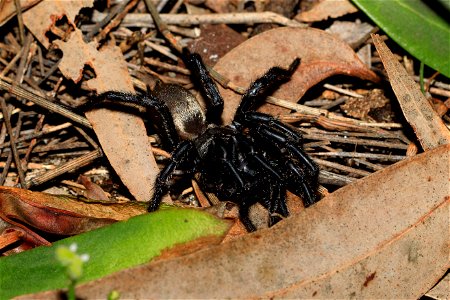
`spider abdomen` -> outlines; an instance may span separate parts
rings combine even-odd
[[[178,134],[183,139],[192,140],[202,133],[206,128],[206,119],[205,114],[197,100],[191,92],[179,85],[158,83],[153,91],[153,94],[166,104],[173,118],[174,124]]]

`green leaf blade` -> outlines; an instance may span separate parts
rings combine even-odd
[[[55,242],[51,247],[39,247],[16,255],[0,258],[0,299],[7,299],[19,295],[54,289],[67,288],[69,281],[65,272],[65,268],[57,260],[55,256],[55,249],[61,245],[78,244],[78,253],[87,253],[90,258],[83,266],[83,273],[78,283],[90,281],[123,269],[145,263],[159,255],[165,249],[203,237],[212,236],[222,237],[229,228],[229,223],[203,212],[191,209],[169,208],[171,209],[162,209],[154,213],[142,215],[95,230]]]
[[[363,11],[381,28],[395,41],[407,51],[425,64],[438,71],[444,75],[450,78],[450,24],[423,2],[419,0],[391,0],[387,1],[377,0],[353,0],[354,3]]]

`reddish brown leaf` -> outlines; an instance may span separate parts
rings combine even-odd
[[[95,200],[101,200],[108,201],[109,199],[107,195],[103,189],[98,185],[94,183],[87,177],[83,175],[80,175],[78,179],[78,180],[86,189],[84,194],[87,198]]]
[[[17,231],[5,230],[0,236],[0,250],[20,240],[23,235],[23,233],[19,231]]]
[[[270,298],[274,297],[299,298],[417,298],[424,293],[444,274],[448,267],[448,213],[450,198],[448,186],[449,176],[450,146],[446,145],[405,160],[344,187],[297,215],[289,218],[271,228],[250,234],[222,245],[173,259],[162,260],[114,274],[100,280],[77,287],[77,297],[100,298],[114,288],[125,298]],[[41,297],[56,297],[57,293],[44,293]],[[206,278],[208,283],[198,284]]]
[[[0,248],[2,256],[6,256],[16,254],[36,247],[44,245],[48,246],[52,244],[46,240],[29,229],[28,229],[17,224],[11,226],[3,231],[0,235]],[[7,247],[10,249],[3,249]]]
[[[115,203],[85,202],[79,200],[75,198],[63,195],[54,195],[15,188],[7,187],[0,187],[0,215],[29,225],[42,231],[62,235],[72,235],[87,231],[118,221],[127,219],[133,216],[139,215],[146,212],[146,208],[141,205],[133,203],[127,203],[119,204]]]
[[[302,59],[301,65],[289,82],[283,85],[274,93],[274,97],[296,102],[301,98],[308,89],[329,76],[343,74],[373,81],[377,81],[378,77],[363,64],[351,48],[339,39],[323,31],[310,28],[293,28],[285,27],[267,31],[252,38],[241,44],[229,52],[213,68],[237,85],[247,89],[251,82],[263,74],[270,68],[274,66],[286,67],[297,57]],[[220,87],[221,92],[225,100],[225,105],[223,119],[227,124],[231,121],[240,101],[240,96],[230,90],[226,90]],[[264,112],[276,115],[289,110],[266,103],[260,110]]]

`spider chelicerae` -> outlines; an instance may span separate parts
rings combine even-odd
[[[190,70],[193,78],[205,100],[207,108],[205,113],[193,95],[181,86],[170,84],[160,84],[145,96],[113,91],[99,95],[100,99],[132,103],[147,107],[150,111],[153,121],[157,120],[161,140],[165,149],[172,153],[169,163],[161,170],[156,179],[153,196],[149,204],[148,211],[157,211],[163,196],[169,191],[169,181],[175,170],[181,170],[190,176],[197,174],[200,185],[204,191],[216,194],[220,200],[229,200],[239,205],[240,219],[249,231],[257,230],[249,218],[249,208],[259,201],[270,213],[269,223],[274,223],[279,219],[279,215],[285,217],[289,215],[286,203],[286,191],[288,190],[301,197],[305,206],[309,206],[317,201],[318,167],[302,148],[302,136],[294,129],[269,115],[255,111],[265,98],[284,82],[288,81],[301,62],[297,57],[287,69],[272,67],[264,75],[253,82],[243,96],[232,122],[228,125],[221,125],[221,116],[223,108],[223,100],[199,55],[185,51],[184,56],[185,63]]]

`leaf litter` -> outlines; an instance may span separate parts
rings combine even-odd
[[[365,65],[357,57],[352,49],[343,42],[320,30],[308,28],[283,27],[258,34],[237,46],[229,52],[217,51],[220,60],[213,68],[229,80],[229,87],[240,92],[255,78],[274,65],[286,66],[297,56],[302,58],[302,66],[295,74],[293,80],[280,88],[261,109],[274,115],[284,121],[292,124],[302,131],[307,141],[306,149],[321,165],[321,183],[332,191],[350,182],[357,184],[372,186],[377,185],[366,179],[355,180],[369,174],[383,169],[388,165],[387,160],[395,161],[403,159],[416,153],[408,150],[415,148],[410,136],[403,132],[405,126],[396,116],[388,121],[368,118],[366,113],[343,116],[340,110],[346,103],[351,112],[353,108],[351,97],[344,94],[350,89],[363,95],[373,87],[366,83],[365,90],[358,90],[362,83],[350,84],[338,79],[336,87],[333,79],[328,78],[333,75],[342,74],[359,77],[366,81],[378,82],[380,78]],[[53,95],[58,94],[61,99],[69,99],[76,102],[80,96],[76,94],[70,95],[70,86],[62,76],[69,78],[84,89],[101,91],[111,89],[132,91],[138,89],[145,91],[147,85],[151,86],[155,79],[149,78],[150,74],[166,81],[179,82],[191,87],[183,72],[178,74],[178,70],[183,70],[183,65],[178,65],[172,70],[161,64],[151,70],[146,66],[139,68],[140,52],[132,49],[144,40],[148,51],[159,51],[158,59],[173,62],[174,55],[169,49],[164,47],[159,39],[154,39],[154,34],[148,34],[143,38],[133,41],[129,25],[117,28],[111,34],[124,51],[130,51],[123,56],[110,42],[100,48],[94,43],[86,43],[82,38],[81,31],[75,27],[75,15],[84,3],[74,1],[73,13],[69,13],[63,9],[47,10],[50,15],[54,14],[54,18],[40,18],[51,22],[42,27],[27,25],[43,46],[50,47],[46,32],[49,28],[56,37],[50,48],[58,47],[63,50],[62,60],[56,65],[59,69],[59,85],[51,73],[42,79],[34,72],[32,76],[19,70],[15,79],[20,81],[19,87],[30,84],[30,77],[39,80],[48,80],[53,86]],[[115,110],[111,111],[104,108],[87,113],[102,112],[98,118],[89,117],[107,158],[134,198],[142,200],[148,199],[154,177],[157,173],[156,163],[151,163],[153,157],[148,142],[151,141],[153,146],[158,147],[158,139],[153,136],[148,138],[142,122],[135,115],[125,114]],[[334,261],[333,252],[328,253],[331,258],[325,260],[329,265],[329,271],[323,271],[326,276],[308,283],[306,291],[311,292],[306,297],[319,295],[326,296],[328,291],[322,287],[332,286],[334,291],[344,293],[350,291],[348,278],[353,278],[352,282],[359,282],[363,288],[360,295],[382,295],[375,283],[385,280],[383,270],[390,270],[386,259],[396,252],[389,252],[396,247],[405,247],[412,235],[415,239],[426,231],[420,223],[405,219],[400,221],[411,222],[407,230],[404,223],[395,224],[401,233],[398,238],[383,237],[391,242],[368,250],[371,246],[361,239],[350,242],[366,244],[364,259],[356,258],[358,252],[354,249],[348,250],[347,264],[342,262],[344,270]],[[430,120],[440,128],[437,132],[438,139],[427,139],[426,131],[413,125],[420,142],[423,138],[428,143],[422,144],[425,150],[447,143],[445,137],[448,132],[436,114],[427,119],[413,118],[426,129]],[[256,282],[270,282],[269,289],[261,294],[253,294],[248,297],[269,296],[297,296],[299,286],[306,287],[302,280],[289,286],[276,286],[274,277],[266,278],[260,277],[271,272],[262,272]],[[408,291],[400,290],[398,296],[403,292],[416,297],[424,293],[442,274],[441,263],[428,270],[423,263],[420,268],[433,275],[415,280],[415,288]],[[226,101],[225,122],[231,118],[239,100],[239,93],[221,88]],[[442,212],[440,207],[435,209],[425,206],[420,212],[425,216],[423,220],[431,223],[437,228],[442,225]],[[404,192],[401,188],[405,179],[394,171],[393,180],[386,183],[385,190],[401,189],[392,195],[392,199],[402,199]],[[319,93],[309,91],[316,88],[325,80],[335,85],[324,85],[328,89],[339,90],[336,97],[327,97],[325,92]],[[236,234],[231,231],[227,242],[218,249],[228,255],[232,253],[225,247],[237,247],[240,239],[236,239]],[[17,65],[21,54],[16,49],[21,49],[19,44],[14,41],[14,35],[8,34],[5,41],[13,46],[6,53],[16,54]],[[12,211],[12,215],[18,216],[17,209],[26,198],[23,193],[19,193],[14,203],[3,200]],[[342,214],[323,204],[316,205],[325,211],[319,214],[334,214],[338,221],[344,221]],[[269,255],[268,250],[270,245],[265,242],[261,244],[255,243],[255,247],[248,246],[249,251],[260,251]],[[124,116],[117,126],[124,129],[110,135],[112,122],[117,118],[112,112]],[[307,214],[316,208],[306,210],[290,205],[290,209],[306,220],[310,220]],[[276,227],[257,233],[256,239],[265,241],[276,231]],[[207,51],[210,47],[208,41],[196,45],[196,50],[203,56],[212,55]],[[182,30],[178,27],[172,25],[173,32],[186,36],[195,36],[194,32],[187,27]],[[283,221],[277,226],[282,227],[285,222],[296,222],[311,231],[310,226],[296,216]],[[410,274],[402,261],[394,269],[401,275]],[[167,268],[181,258],[167,257],[156,263],[162,265],[166,259]],[[429,251],[421,240],[418,245],[412,245],[412,257],[417,249]],[[63,27],[56,23],[57,18],[63,20],[65,14],[71,27]],[[9,67],[2,75],[1,80],[8,80],[2,76],[8,74],[14,79],[14,68]],[[136,164],[141,168],[154,164],[152,171],[148,173],[142,173]],[[127,128],[131,117],[139,123],[138,127]],[[42,196],[49,203],[59,203],[54,196]],[[379,271],[361,272],[368,266],[379,267]],[[280,250],[280,255],[285,259],[292,259],[291,254]],[[43,69],[40,65],[42,75],[47,67],[49,72],[51,60],[47,60]],[[428,178],[434,178],[435,170],[430,168],[423,171],[430,174]],[[43,93],[32,85],[25,87],[35,93]],[[214,31],[220,29],[212,27],[209,36],[214,44]],[[340,189],[323,200],[326,204],[336,200],[327,200],[340,191]],[[56,171],[48,172],[51,179],[61,175]],[[377,64],[377,57],[369,57],[369,64]],[[396,207],[392,213],[399,212],[409,206]],[[445,94],[445,84],[438,88],[438,93]],[[376,209],[373,213],[383,215],[381,208],[374,205]],[[199,266],[199,272],[205,277],[208,271]],[[138,136],[139,142],[129,141],[130,136]],[[262,25],[255,25],[255,32],[264,30]],[[79,205],[68,201],[70,208],[74,209]],[[279,235],[272,244],[279,247]],[[317,247],[323,247],[323,241],[315,241]],[[383,238],[382,232],[376,228],[378,238]],[[372,219],[363,213],[360,220]],[[33,63],[24,63],[25,67],[32,69]],[[236,222],[238,235],[243,235],[242,231]],[[351,44],[355,48],[360,46],[361,41]],[[438,236],[431,236],[437,241],[444,243]],[[264,266],[263,271],[278,266]],[[314,269],[307,275],[314,279]],[[99,34],[100,41],[105,38],[106,34]],[[365,199],[365,195],[356,193],[360,199]],[[328,255],[326,251],[318,251],[320,255]],[[91,30],[86,27],[81,26],[83,32]],[[371,104],[367,107],[374,109],[380,108]],[[184,201],[191,201],[192,197],[188,195]],[[410,114],[405,113],[406,118],[413,124],[409,118]],[[223,22],[226,24],[228,16],[224,16]],[[230,32],[225,35],[236,36],[235,33]],[[391,83],[396,82],[389,73]],[[357,224],[348,227],[353,228],[363,225]],[[16,233],[7,237],[13,236],[17,238],[20,234]],[[36,57],[34,66],[39,69]],[[304,273],[295,273],[291,276],[299,276]],[[442,258],[439,253],[433,253],[438,258]],[[383,74],[381,67],[376,74]],[[215,203],[210,199],[203,199],[202,202],[208,201]],[[302,105],[296,102],[302,97]],[[429,185],[424,183],[423,188],[428,189]],[[101,284],[107,287],[107,279]],[[138,289],[136,293],[149,291]],[[370,46],[370,41],[365,41],[366,46]],[[251,261],[246,266],[253,268]],[[31,43],[35,50],[38,45]],[[421,159],[418,164],[426,164]],[[420,188],[418,194],[425,193]],[[54,212],[57,207],[48,209]],[[91,146],[96,147],[95,143],[90,142]],[[328,194],[324,188],[321,193]],[[249,239],[255,238],[255,235],[250,235]],[[444,119],[446,110],[442,110]],[[24,215],[30,215],[29,209]],[[247,260],[249,254],[243,254]],[[308,265],[317,266],[315,262]],[[216,265],[208,267],[217,269]],[[122,68],[117,71],[112,71],[116,68]],[[382,55],[383,63],[387,63]],[[94,76],[86,76],[91,72]],[[408,83],[410,87],[416,83]],[[418,105],[417,112],[422,109]],[[90,218],[87,214],[82,218]],[[212,261],[216,258],[208,256]],[[162,160],[157,154],[156,159]],[[372,227],[376,222],[369,223]],[[229,285],[233,280],[226,281]],[[444,98],[440,103],[446,103]],[[431,209],[428,215],[426,209]],[[153,152],[158,153],[157,147]],[[334,271],[338,269],[340,275]],[[397,93],[395,85],[393,90]],[[203,17],[198,16],[198,21]],[[395,56],[394,60],[400,60]]]

